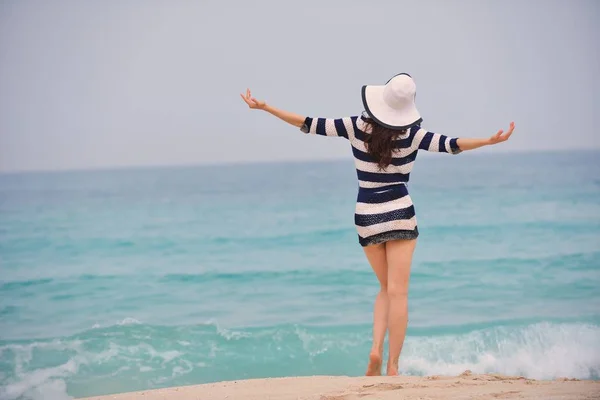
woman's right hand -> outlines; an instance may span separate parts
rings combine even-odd
[[[255,98],[251,96],[251,92],[248,88],[246,94],[247,95],[241,94],[240,95],[244,101],[248,104],[249,108],[254,109],[264,109],[266,106],[266,102],[258,100]]]

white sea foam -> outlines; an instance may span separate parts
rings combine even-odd
[[[160,365],[165,366],[184,354],[176,350],[159,351],[149,344],[143,343],[132,345],[122,345],[112,342],[108,344],[106,349],[99,352],[91,352],[82,346],[83,341],[77,340],[63,341],[59,339],[47,342],[35,342],[27,344],[9,344],[0,347],[0,351],[12,354],[14,358],[10,360],[14,366],[12,377],[5,381],[4,378],[0,390],[0,399],[5,400],[30,399],[55,399],[59,400],[71,399],[66,390],[66,381],[77,375],[81,366],[85,365],[94,367],[117,360],[124,360],[128,361],[147,358],[159,360]],[[64,363],[53,367],[30,370],[26,367],[33,361],[34,354],[38,357],[46,351],[52,351],[70,352],[74,354]],[[184,360],[182,362],[183,367],[176,365],[172,368],[171,376],[179,376],[190,372],[193,368],[191,363]],[[108,375],[118,380],[119,375],[132,369],[127,365],[122,365]],[[146,371],[152,371],[152,367],[141,367]]]
[[[206,324],[208,326],[213,326],[216,328],[217,334],[229,341],[230,340],[237,340],[241,338],[248,337],[251,335],[247,332],[231,330],[223,327],[217,322],[213,320],[209,320]]]
[[[8,400],[18,399],[23,397],[37,399],[46,399],[50,398],[59,400],[72,398],[67,395],[65,382],[62,378],[73,375],[77,372],[78,366],[76,361],[72,359],[63,364],[55,367],[39,369],[25,373],[18,374],[19,378],[16,382],[11,383],[0,389],[0,398]]]
[[[82,378],[92,386],[108,379],[115,382],[126,379],[137,371],[147,373],[148,385],[169,384],[182,375],[200,376],[194,370],[211,366],[214,362],[236,365],[237,360],[247,360],[250,354],[253,358],[264,350],[270,353],[268,362],[257,357],[256,362],[275,369],[279,363],[288,363],[292,358],[297,371],[331,371],[341,362],[355,362],[361,369],[351,373],[362,373],[362,360],[370,345],[370,329],[337,329],[333,332],[323,329],[316,330],[308,327],[286,326],[239,332],[247,343],[227,337],[222,329],[208,330],[202,341],[186,338],[186,353],[182,352],[181,337],[168,343],[159,338],[157,342],[120,342],[113,339],[99,347],[97,339],[66,339],[0,346],[2,361],[15,368],[2,377],[0,399],[6,400],[27,399],[69,399],[66,389],[69,382],[81,382]],[[461,334],[407,337],[400,363],[402,373],[418,375],[455,375],[469,369],[477,373],[493,372],[539,379],[550,379],[561,377],[588,379],[600,379],[600,326],[582,323],[539,323],[526,326],[507,326],[476,330]],[[33,365],[47,363],[46,354],[70,354],[68,359],[54,366],[32,369]],[[267,376],[262,368],[253,371],[254,377]]]
[[[119,326],[126,325],[137,325],[143,323],[135,318],[127,317],[122,320],[123,321],[117,322],[117,325],[121,325]]]
[[[444,375],[456,375],[467,369],[477,373],[499,373],[511,375],[520,375],[536,379],[552,379],[558,377],[568,377],[584,379],[598,379],[600,375],[600,328],[594,325],[580,324],[560,324],[540,323],[516,329],[504,327],[476,331],[463,335],[427,337],[409,337],[406,341],[400,363],[402,372],[423,375],[439,374]]]

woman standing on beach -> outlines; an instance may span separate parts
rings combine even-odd
[[[407,184],[418,150],[455,154],[508,140],[514,129],[512,121],[507,132],[499,131],[488,139],[452,138],[428,131],[420,126],[422,119],[415,105],[416,86],[411,76],[404,72],[393,77],[384,85],[366,85],[362,87],[362,100],[365,110],[362,116],[355,116],[337,119],[311,118],[278,109],[252,97],[250,90],[241,95],[250,108],[264,110],[290,124],[300,128],[304,133],[347,138],[352,146],[359,186],[355,212],[355,223],[359,241],[378,280],[381,288],[375,300],[373,324],[373,340],[366,375],[381,375],[382,359],[385,334],[389,329],[389,356],[387,366],[387,375],[397,375],[399,358],[405,337],[408,318],[408,293],[411,262],[419,232],[413,204],[408,192]]]

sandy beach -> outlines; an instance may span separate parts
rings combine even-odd
[[[407,399],[433,400],[438,399],[557,399],[565,400],[576,399],[600,399],[600,381],[589,381],[563,378],[550,381],[542,381],[513,376],[507,376],[495,374],[474,374],[467,371],[458,376],[439,376],[417,377],[410,376],[392,377],[363,377],[329,376],[298,377],[243,380],[144,391],[87,398],[87,400],[203,400],[207,399],[231,400],[235,399],[254,400],[302,400]]]

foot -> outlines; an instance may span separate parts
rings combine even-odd
[[[397,376],[399,375],[398,370],[398,366],[391,363],[388,363],[386,375],[389,376]]]
[[[366,376],[380,376],[381,374],[382,363],[382,359],[380,355],[376,353],[371,353],[369,356],[369,363],[367,369]]]

